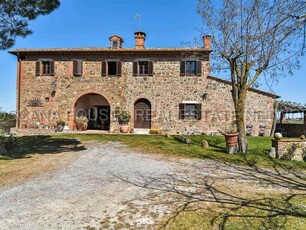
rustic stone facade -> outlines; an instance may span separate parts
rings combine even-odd
[[[130,128],[134,128],[134,105],[137,100],[143,98],[148,100],[151,104],[151,112],[152,118],[151,127],[155,127],[170,133],[183,133],[190,130],[199,130],[204,132],[215,131],[231,123],[234,118],[233,103],[231,96],[231,87],[229,82],[210,76],[210,64],[209,60],[210,48],[206,37],[204,41],[207,48],[181,49],[119,48],[121,49],[99,48],[77,49],[22,50],[10,51],[18,57],[17,102],[17,111],[20,116],[16,128],[32,128],[37,122],[41,125],[50,125],[59,117],[67,122],[71,129],[75,129],[75,119],[77,103],[84,95],[91,95],[95,94],[103,96],[105,100],[101,105],[109,104],[111,110],[110,117],[110,131],[117,131],[119,127],[114,117],[114,108],[119,107],[129,110],[132,118],[129,124]],[[268,93],[257,90],[250,90],[247,96],[246,124],[253,124],[252,136],[258,134],[260,125],[267,126],[266,135],[268,135],[272,124],[273,103],[276,97]],[[185,120],[179,119],[179,103],[186,102],[202,103],[202,113],[201,120]],[[180,76],[180,64],[181,60],[192,60],[201,61],[201,76]],[[133,62],[143,60],[153,62],[153,76],[133,76]],[[36,76],[36,60],[54,60],[54,76]],[[121,61],[121,76],[102,76],[102,61]],[[81,77],[75,77],[73,73],[73,62],[76,58],[83,61],[83,72]],[[41,103],[41,107],[31,107],[28,103],[32,100],[37,100]]]

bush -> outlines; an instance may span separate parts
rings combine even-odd
[[[0,112],[0,133],[9,133],[11,128],[15,127],[16,125],[16,118],[14,114],[4,113],[6,112]]]
[[[149,133],[152,134],[161,134],[161,130],[158,128],[151,128]]]
[[[129,111],[122,109],[121,110],[118,106],[115,110],[115,116],[117,120],[120,125],[125,125],[129,124],[130,118],[131,117]]]
[[[11,136],[1,136],[0,139],[0,146],[3,146],[5,150],[6,151],[4,155],[6,155],[10,157],[12,157],[14,153],[17,149],[17,140],[14,136],[10,135]]]

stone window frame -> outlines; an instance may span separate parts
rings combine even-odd
[[[202,76],[202,61],[200,60],[191,59],[187,59],[185,60],[181,60],[180,63],[180,75],[183,76]],[[195,62],[195,69],[194,73],[188,73],[187,70],[187,63],[190,62]]]
[[[54,76],[55,74],[55,62],[51,59],[38,59],[40,60],[36,61],[36,71],[35,69],[36,74],[34,75],[39,76]]]
[[[192,102],[193,101],[189,102],[183,102],[179,104],[179,119],[182,120],[201,120],[202,118],[202,104],[197,102]]]
[[[142,77],[149,76],[153,76],[154,68],[154,62],[152,60],[146,59],[142,59],[138,60],[135,60],[133,63],[133,76],[138,76]],[[148,64],[147,70],[147,74],[145,73],[140,73],[140,63],[144,63],[142,62],[147,62]]]

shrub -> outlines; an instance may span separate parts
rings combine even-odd
[[[152,134],[161,134],[161,130],[158,128],[151,128],[149,133]]]
[[[0,133],[9,133],[11,128],[15,127],[16,125],[16,118],[14,114],[10,114],[5,112],[0,112]]]
[[[88,125],[88,121],[89,121],[87,117],[85,116],[79,116],[77,117],[76,118],[76,123],[77,129],[82,131],[87,129]]]
[[[0,144],[2,147],[3,145],[6,152],[5,155],[10,156],[8,157],[12,157],[14,152],[16,151],[17,147],[17,140],[14,136],[10,135],[11,136],[1,136],[0,139]]]
[[[129,111],[122,109],[121,110],[118,106],[115,110],[115,116],[117,120],[120,125],[127,125],[129,123],[130,119],[130,115]]]

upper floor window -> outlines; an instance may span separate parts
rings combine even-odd
[[[49,60],[47,61],[37,61],[36,64],[36,76],[54,76],[54,61]]]
[[[122,63],[119,61],[109,61],[107,62],[102,62],[102,76],[121,76],[122,72]]]
[[[194,75],[201,76],[202,74],[202,65],[201,61],[181,61],[180,66],[180,75],[183,76],[190,76]]]
[[[133,62],[133,76],[153,76],[153,62],[151,61],[136,61],[138,62]]]
[[[196,61],[186,61],[186,75],[196,75]]]
[[[82,76],[83,74],[83,61],[81,60],[77,60],[73,61],[73,75],[77,77]]]
[[[202,105],[198,103],[183,103],[179,104],[179,119],[186,120],[201,120],[201,109]]]

